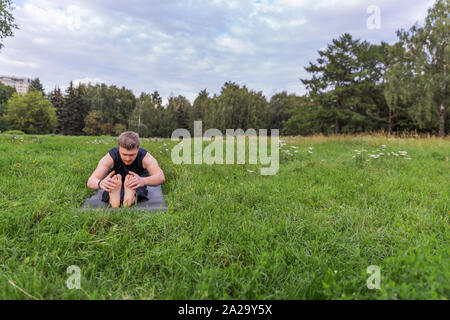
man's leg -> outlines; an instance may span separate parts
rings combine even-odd
[[[135,201],[135,195],[136,191],[132,189],[127,187],[129,179],[131,179],[132,175],[128,174],[125,179],[124,188],[124,195],[123,206],[125,207],[129,207],[133,205]]]
[[[120,205],[120,196],[122,185],[122,178],[120,174],[119,174],[112,176],[112,179],[116,180],[116,188],[112,190],[109,194],[109,200],[112,208],[118,208]]]

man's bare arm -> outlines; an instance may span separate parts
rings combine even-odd
[[[157,160],[148,153],[147,153],[142,162],[143,167],[147,169],[150,174],[150,177],[143,177],[144,183],[146,185],[151,186],[155,186],[163,184],[165,181],[165,177],[163,171],[159,166]]]
[[[108,152],[99,162],[97,167],[88,180],[87,185],[90,189],[96,190],[100,189],[98,185],[100,180],[103,179],[110,169],[112,169],[114,165],[114,161]]]

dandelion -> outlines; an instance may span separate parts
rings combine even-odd
[[[313,154],[312,153],[309,149],[308,152],[309,154]]]
[[[169,151],[166,147],[165,151]]]

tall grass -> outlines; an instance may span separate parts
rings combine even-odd
[[[162,139],[142,139],[142,144],[158,161],[167,176],[163,189],[168,209],[165,213],[146,214],[132,210],[114,212],[77,210],[83,201],[95,192],[86,187],[87,180],[102,156],[117,143],[114,137],[81,137],[0,135],[0,298],[7,299],[387,299],[447,299],[449,295],[449,139],[414,137],[398,138],[379,134],[374,136],[284,137],[280,154],[280,170],[276,176],[260,176],[257,165],[173,165],[169,153],[175,142]],[[69,290],[66,285],[67,269],[72,264],[81,268],[81,290]],[[368,290],[366,283],[370,264],[381,268],[381,290]],[[367,154],[385,154],[375,159]],[[406,156],[399,155],[398,151],[406,151]]]

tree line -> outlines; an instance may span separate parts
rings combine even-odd
[[[193,123],[197,120],[203,120],[203,129],[216,128],[223,132],[227,129],[278,129],[285,135],[331,134],[369,132],[383,130],[388,133],[407,131],[427,132],[443,136],[449,132],[448,93],[449,34],[448,0],[438,0],[429,11],[423,26],[414,25],[408,30],[397,30],[398,41],[393,44],[384,43],[374,44],[358,39],[346,33],[331,41],[324,50],[319,50],[317,59],[304,68],[310,76],[301,80],[307,91],[305,95],[299,96],[285,92],[278,93],[267,99],[263,94],[230,81],[223,85],[220,92],[212,95],[203,89],[192,103],[182,95],[169,97],[165,106],[158,92],[141,93],[137,98],[131,90],[103,84],[70,84],[64,92],[58,88],[46,95],[39,79],[33,80],[29,92],[24,97],[14,93],[13,89],[0,84],[0,129],[22,130],[28,133],[57,133],[67,135],[116,135],[126,130],[136,131],[143,137],[169,137],[176,128],[190,129],[193,134]]]

